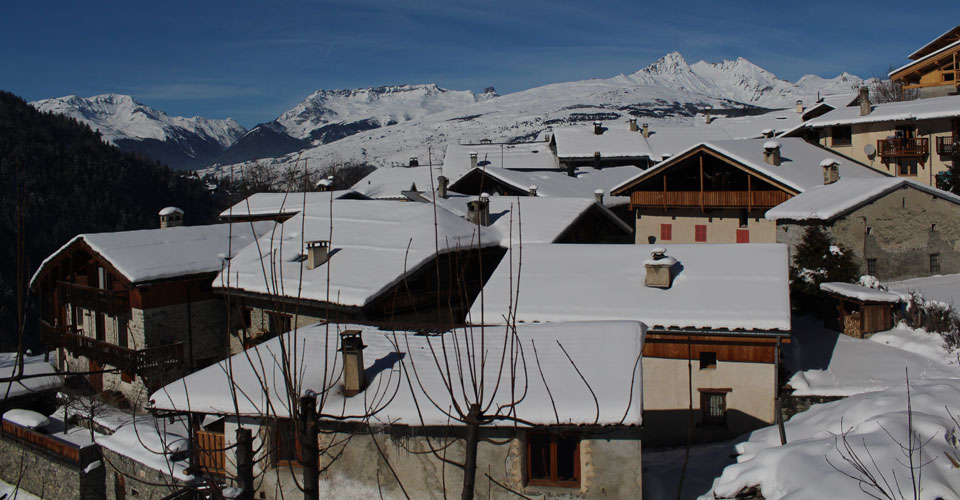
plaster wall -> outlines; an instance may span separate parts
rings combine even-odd
[[[638,213],[636,220],[636,244],[680,244],[695,243],[695,225],[707,225],[707,238],[705,243],[737,243],[737,230],[748,229],[751,243],[768,243],[775,242],[776,234],[776,226],[774,222],[764,219],[761,211],[755,211],[747,219],[747,227],[741,227],[739,213],[731,210],[712,210],[702,214],[699,209],[672,209],[667,212],[662,211],[644,210]],[[661,224],[670,224],[672,231],[671,240],[661,240]]]

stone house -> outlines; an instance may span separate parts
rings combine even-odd
[[[899,83],[904,91],[916,90],[921,98],[935,97],[953,94],[957,94],[960,87],[960,32],[960,25],[952,28],[909,55],[911,62],[890,72],[889,77],[892,81]]]
[[[476,301],[469,314],[474,323],[503,324],[502,311],[511,311],[510,320],[522,324],[574,321],[641,321],[648,325],[643,352],[644,443],[648,446],[685,444],[693,407],[693,435],[696,440],[726,439],[774,423],[781,346],[790,341],[791,319],[788,284],[787,247],[780,244],[669,245],[665,248],[647,245],[578,245],[524,244],[521,259],[503,260],[484,289],[484,302]],[[511,301],[511,291],[519,289],[519,299]]]
[[[183,213],[175,209],[162,212],[162,229],[86,234],[76,236],[47,258],[31,279],[31,288],[39,295],[41,328],[47,348],[56,350],[58,371],[87,373],[86,378],[95,391],[118,391],[135,406],[142,403],[146,393],[184,374],[223,358],[227,339],[224,301],[212,294],[211,283],[227,259],[273,227],[275,223],[267,222],[184,227],[178,225]]]
[[[304,455],[293,408],[302,394],[318,393],[320,478],[346,489],[371,488],[389,497],[400,496],[401,487],[409,498],[443,498],[460,492],[462,471],[444,461],[464,462],[465,426],[453,407],[469,408],[471,401],[458,390],[450,391],[447,382],[482,387],[484,415],[493,416],[479,428],[476,498],[516,498],[512,490],[528,496],[567,498],[641,498],[641,382],[644,324],[636,322],[587,322],[488,328],[482,341],[479,327],[430,336],[400,331],[388,332],[357,325],[316,325],[289,332],[170,385],[151,395],[154,412],[190,412],[195,422],[223,422],[212,432],[199,427],[197,434],[219,434],[218,447],[200,452],[202,469],[208,463],[225,464],[221,473],[229,485],[237,478],[236,461],[230,456],[238,427],[253,431],[254,479],[258,499],[297,496]],[[465,349],[468,344],[482,346],[487,361],[482,363]],[[354,337],[362,349],[353,350],[347,343]]]

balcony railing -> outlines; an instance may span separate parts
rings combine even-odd
[[[631,207],[664,207],[668,208],[681,207],[726,208],[770,208],[778,205],[788,200],[792,195],[782,191],[656,191],[636,191],[631,194]]]
[[[125,290],[107,290],[66,282],[58,282],[59,299],[61,303],[67,303],[87,309],[102,312],[111,316],[115,316],[129,311],[130,307],[129,293]]]
[[[895,138],[893,139],[882,139],[877,141],[877,150],[881,158],[899,157],[921,157],[929,154],[929,142],[927,138]]]
[[[184,359],[183,342],[136,350],[123,347],[93,338],[62,330],[59,334],[58,347],[62,347],[78,356],[84,356],[100,363],[114,366],[129,374],[138,374],[142,375],[148,372],[167,369],[182,365]]]
[[[960,136],[941,136],[936,138],[936,150],[938,155],[950,156],[956,154],[960,145]]]

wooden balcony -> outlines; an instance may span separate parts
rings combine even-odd
[[[70,304],[90,310],[102,312],[111,316],[115,316],[128,312],[130,307],[129,293],[125,290],[106,290],[62,281],[57,283],[57,287],[60,303],[65,304]]]
[[[58,346],[63,348],[78,356],[83,356],[103,364],[107,364],[118,368],[131,375],[136,374],[142,375],[151,371],[168,369],[183,364],[184,360],[183,342],[138,350],[126,348],[110,343],[81,335],[76,332],[60,331]]]
[[[792,195],[782,191],[636,191],[631,194],[631,208],[643,207],[684,208],[744,208],[750,210],[756,208],[771,208],[788,200]]]
[[[877,150],[880,158],[907,157],[914,157],[919,158],[925,156],[929,153],[929,140],[926,138],[896,138],[892,139],[882,139],[877,141]]]
[[[936,138],[936,151],[938,155],[949,156],[956,154],[960,145],[960,137],[956,136],[941,136]]]

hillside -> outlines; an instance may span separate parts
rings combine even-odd
[[[16,289],[25,290],[27,280],[45,257],[77,233],[153,228],[158,226],[157,212],[165,206],[174,205],[184,209],[189,225],[214,222],[219,207],[228,205],[226,200],[217,200],[194,176],[186,176],[159,164],[146,161],[106,143],[101,135],[73,118],[51,113],[41,113],[13,94],[0,91],[0,239],[8,244],[0,247],[0,259],[8,264],[0,268],[0,348],[9,349],[16,330]],[[25,267],[18,278],[17,267],[18,215]],[[27,329],[35,328],[36,321],[28,316]]]

